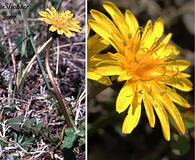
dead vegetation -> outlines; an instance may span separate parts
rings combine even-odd
[[[49,36],[47,25],[42,23],[37,20],[38,16],[38,12],[44,8],[44,4],[37,0],[32,2],[28,0],[20,3],[30,4],[30,9],[22,12],[18,10],[0,10],[0,13],[8,15],[17,15],[14,21],[1,21],[0,26],[0,115],[0,159],[5,160],[10,159],[65,159],[76,159],[83,160],[85,155],[85,143],[84,139],[85,127],[85,47],[84,6],[85,1],[61,1],[57,3],[54,1],[49,1],[47,5],[60,6],[60,10],[64,10],[69,9],[79,18],[82,29],[81,33],[77,34],[72,38],[68,39],[64,37],[59,37],[59,44],[56,39],[52,44],[52,51],[50,55],[50,66],[52,69],[55,82],[59,89],[64,100],[68,107],[69,113],[74,123],[77,127],[77,134],[72,129],[67,127],[66,123],[59,106],[58,102],[52,92],[51,88],[51,84],[45,72],[44,58],[46,50],[43,46],[47,40],[47,36]],[[39,53],[39,64],[35,55],[35,51]],[[59,64],[56,63],[58,53],[59,55]],[[13,0],[9,2],[16,4]]]

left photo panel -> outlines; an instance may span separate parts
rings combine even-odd
[[[86,56],[86,25],[85,20],[86,2],[83,0],[66,1],[62,0],[58,1],[54,0],[0,0],[0,160],[48,160],[52,159],[59,160],[86,160],[86,155],[85,147],[86,129],[86,68],[85,58]]]

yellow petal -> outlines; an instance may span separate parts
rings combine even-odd
[[[153,85],[154,90],[155,89],[157,93],[155,96],[155,101],[159,103],[160,104],[162,104],[169,113],[174,122],[179,133],[182,135],[185,133],[185,127],[181,116],[179,112],[173,103],[170,98],[166,93],[167,93],[167,90],[164,90],[163,85],[161,88],[161,86],[156,84],[155,82]],[[163,90],[165,94],[161,94],[163,93]]]
[[[169,44],[165,46],[160,48],[159,51],[158,49],[154,55],[156,58],[161,59],[166,58],[167,59],[171,59],[171,58],[176,56],[180,53],[175,46]]]
[[[90,71],[88,71],[87,74],[88,79],[95,80],[93,81],[98,81],[100,83],[106,85],[112,85],[112,84],[111,80],[107,77],[102,76],[94,72]]]
[[[57,13],[57,10],[53,7],[51,7],[52,14],[53,13]],[[47,10],[47,9],[46,8],[46,10]]]
[[[154,41],[154,36],[152,34],[153,31],[152,22],[150,19],[146,24],[144,28],[141,40],[141,46],[142,48],[146,48],[149,49],[152,45]]]
[[[104,25],[105,24],[102,24],[92,20],[87,21],[89,22],[91,28],[104,39],[108,42],[119,52],[121,52],[123,49],[123,41],[122,43],[120,39],[116,39],[116,37],[113,37],[112,31],[107,29]]]
[[[107,54],[98,54],[94,56],[93,55],[93,60],[96,61],[97,61],[104,62],[102,61],[108,62],[110,59],[112,61],[111,57]]]
[[[163,35],[164,29],[164,24],[162,19],[160,18],[159,18],[155,21],[153,29],[153,35],[155,38],[159,38]]]
[[[190,65],[190,63],[188,61],[184,60],[178,60],[180,59],[168,62],[168,66],[167,64],[166,69],[170,70],[179,71],[183,71],[187,69]]]
[[[168,79],[163,81],[163,80],[161,81],[168,85],[180,90],[187,92],[191,91],[192,89],[192,83],[191,81],[187,79],[177,78],[172,78]]]
[[[69,38],[73,35],[72,34],[69,30],[64,30],[64,34]]]
[[[57,32],[60,36],[61,35],[64,33],[63,29],[58,29]]]
[[[163,132],[163,134],[166,140],[169,141],[170,139],[170,129],[168,117],[166,112],[164,108],[161,104],[162,103],[156,103],[154,106],[154,108],[160,121],[162,130]],[[153,100],[155,101],[158,99]]]
[[[119,82],[125,81],[126,80],[130,80],[133,76],[129,74],[127,70],[124,70],[119,76],[117,80]]]
[[[161,41],[163,42],[160,42],[158,49],[156,49],[153,55],[154,58],[157,59],[167,58],[174,53],[174,48],[176,51],[176,48],[171,47],[170,49],[167,45],[170,40],[172,36],[172,34],[170,33]]]
[[[53,7],[50,8],[52,9],[47,8],[46,10],[49,14],[51,16],[58,14],[57,13],[56,9]]]
[[[148,48],[149,50],[152,46],[156,46],[153,44],[157,44],[155,43],[160,39],[163,34],[164,30],[164,27],[163,22],[161,18],[158,18],[155,22],[153,28],[150,20],[147,22],[145,29],[144,27],[144,30],[142,38],[142,47],[144,48]]]
[[[73,27],[68,27],[67,26],[68,30],[76,32],[80,32],[80,30],[81,28],[77,26],[71,26]]]
[[[167,67],[161,69],[163,70],[159,73],[163,73],[161,74],[164,75],[171,77],[178,78],[178,79],[185,78],[190,78],[191,76],[191,75],[186,73],[182,73],[177,70],[177,71],[170,70],[166,70]],[[164,73],[163,71],[164,69]]]
[[[89,58],[88,60],[88,64],[87,62],[88,69],[93,69],[93,70],[97,68],[98,66],[100,67],[104,67],[106,65],[112,65],[116,66],[117,65],[118,67],[118,63],[110,58],[108,54],[97,54],[95,55],[91,56],[93,57],[87,57]]]
[[[150,93],[147,94],[149,95],[148,98],[149,100],[152,104],[155,110],[155,112],[156,112],[161,124],[161,129],[162,127],[163,134],[166,140],[169,141],[170,139],[170,128],[168,116],[165,109],[164,108],[161,102],[161,101],[158,96],[159,96],[160,92],[160,90],[159,92],[157,87],[156,89],[155,83],[151,86],[153,86]],[[155,93],[156,91],[156,95]]]
[[[168,111],[177,127],[178,130],[181,135],[185,134],[185,128],[182,117],[181,116],[178,110],[169,98],[169,97],[165,95],[161,97],[159,95],[159,98],[161,98],[161,101],[166,109]]]
[[[42,21],[48,24],[53,24],[52,20],[51,20],[47,18],[38,18],[38,20]]]
[[[118,30],[111,20],[106,16],[102,13],[98,11],[94,10],[91,10],[90,12],[92,17],[98,22],[103,24],[107,29],[111,31],[114,37],[118,37],[119,39],[123,40],[123,38]]]
[[[150,35],[151,37],[152,29],[152,21],[150,20],[148,20],[144,28],[142,35],[142,41],[141,39],[142,43],[142,46],[143,44],[142,48],[146,48],[144,47],[148,45],[144,44],[147,43],[147,39]]]
[[[164,91],[169,98],[174,102],[178,104],[183,107],[188,108],[192,106],[182,97],[173,90],[171,89],[167,86],[159,84],[160,86]]]
[[[137,105],[139,106],[130,106],[128,113],[123,123],[122,128],[122,133],[126,134],[130,134],[132,131],[137,125],[139,121],[141,114],[141,104]]]
[[[167,92],[167,94],[171,99],[173,101],[181,106],[186,108],[190,108],[191,106],[185,99],[178,94],[174,92]]]
[[[155,116],[154,111],[152,105],[152,104],[149,99],[148,96],[149,96],[148,93],[144,93],[145,98],[143,99],[144,105],[144,106],[148,120],[151,127],[153,128],[155,124]]]
[[[114,53],[108,52],[108,55],[113,59],[117,61],[123,61],[124,60],[125,62],[125,58],[122,54],[118,53]]]
[[[162,41],[161,44],[166,45],[167,45],[170,40],[172,36],[172,34],[170,33],[167,35],[166,36]]]
[[[111,76],[120,75],[123,70],[116,62],[110,60],[110,62],[106,62],[102,63],[96,68],[95,72],[103,76]]]
[[[120,113],[127,109],[127,108],[132,102],[132,101],[134,94],[134,84],[129,82],[126,82],[125,84],[120,91],[116,101],[116,110],[119,114]]]
[[[89,58],[94,55],[100,52],[109,46],[109,43],[103,39],[98,35],[97,34],[95,35],[90,39],[89,39],[87,43],[88,55]]]
[[[125,15],[125,19],[131,33],[133,36],[135,34],[139,26],[138,22],[136,18],[132,12],[128,10],[126,10]]]
[[[40,11],[39,14],[40,16],[44,17],[48,17],[48,13],[44,11]]]
[[[56,27],[52,25],[53,26],[50,26],[49,30],[52,32],[54,32],[58,29]]]
[[[128,28],[127,24],[123,15],[120,11],[113,3],[106,1],[103,5],[103,6],[108,13],[109,13],[116,25],[119,29],[124,38],[125,38],[126,42],[128,41],[128,33],[130,33],[129,29]]]
[[[139,105],[141,105],[142,99],[142,94],[138,93],[138,90],[137,92],[138,88],[138,86],[133,98],[132,104],[133,108],[135,108]]]

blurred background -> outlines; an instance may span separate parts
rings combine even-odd
[[[194,140],[195,136],[194,127],[194,103],[193,99],[194,95],[194,91],[186,93],[179,93],[193,106],[187,110],[183,110],[179,107],[184,118],[186,129],[187,127],[187,132],[185,136],[178,136],[172,125],[171,130],[171,141],[167,142],[163,137],[159,121],[157,120],[154,130],[150,128],[145,112],[142,113],[141,118],[138,125],[130,135],[123,135],[121,132],[121,127],[126,113],[118,114],[115,110],[115,101],[118,93],[123,84],[123,82],[117,86],[106,88],[88,80],[89,87],[88,92],[89,97],[88,100],[88,160],[105,160],[109,159],[116,160],[181,160],[192,160],[194,156]],[[173,33],[172,41],[181,52],[180,56],[177,58],[182,58],[191,62],[191,66],[185,71],[192,75],[191,80],[193,83],[194,79],[194,22],[194,4],[193,0],[111,0],[123,13],[127,9],[131,10],[136,16],[141,26],[145,25],[148,19],[156,20],[160,15],[165,23],[165,34],[169,33]],[[105,13],[105,11],[102,6],[104,0],[88,0],[88,19],[91,18],[89,14],[90,9],[95,9]],[[97,90],[103,90],[95,98],[94,93],[94,84]]]

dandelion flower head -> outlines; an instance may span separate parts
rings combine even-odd
[[[172,35],[171,33],[164,37],[163,35],[164,29],[163,19],[159,18],[152,24],[151,20],[148,21],[144,28],[139,26],[139,23],[131,11],[127,10],[126,11],[124,16],[117,7],[112,2],[106,2],[102,5],[112,19],[111,19],[102,13],[96,10],[91,10],[91,15],[93,19],[89,21],[89,24],[92,29],[112,46],[115,48],[115,52],[104,54],[104,57],[101,63],[95,63],[96,67],[93,72],[103,75],[101,76],[117,76],[117,82],[125,82],[117,97],[116,104],[116,111],[120,113],[128,109],[128,111],[122,126],[122,132],[125,134],[130,134],[137,125],[140,119],[142,106],[144,106],[149,123],[152,128],[155,126],[155,111],[160,121],[163,134],[166,140],[170,140],[170,130],[169,117],[173,120],[175,127],[182,136],[185,132],[185,128],[184,123],[176,104],[180,105],[182,107],[187,108],[191,106],[185,99],[176,92],[176,89],[187,92],[192,90],[192,82],[188,79],[190,75],[182,72],[188,68],[190,64],[188,61],[181,59],[176,59],[179,52],[175,46],[169,43]]]
[[[68,10],[59,12],[53,7],[52,6],[50,10],[48,7],[45,11],[40,11],[39,14],[42,17],[38,19],[44,22],[50,25],[51,25],[49,29],[51,32],[56,32],[56,30],[59,35],[64,35],[69,38],[72,36],[72,31],[76,32],[80,32],[80,28],[81,29],[79,25],[79,21],[75,18],[73,18],[73,13],[70,13],[72,12]]]

